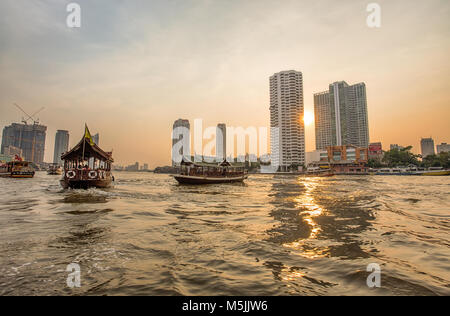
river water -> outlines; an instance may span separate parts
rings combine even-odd
[[[244,184],[235,184],[200,186],[180,186],[168,175],[116,172],[116,187],[106,190],[61,190],[56,177],[39,171],[33,179],[0,179],[0,295],[397,295],[450,295],[450,177],[340,176],[329,178],[302,178],[293,176],[254,175]],[[80,266],[81,288],[72,288],[67,285],[67,264],[75,263]],[[366,281],[370,273],[366,269],[373,262],[381,267],[381,288],[368,288]]]

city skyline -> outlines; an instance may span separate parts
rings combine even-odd
[[[15,101],[31,112],[45,106],[40,116],[42,124],[48,127],[44,161],[51,161],[54,150],[53,137],[58,129],[65,129],[78,140],[84,122],[102,134],[102,149],[113,150],[117,163],[127,164],[138,159],[149,161],[152,167],[170,164],[170,135],[174,118],[183,117],[192,120],[203,117],[206,126],[215,126],[219,120],[230,126],[270,126],[269,101],[267,78],[276,72],[295,68],[303,73],[305,112],[314,112],[313,94],[335,81],[366,82],[367,90],[370,142],[381,141],[385,149],[391,144],[412,145],[414,153],[420,153],[420,138],[431,135],[436,144],[449,141],[450,89],[448,78],[450,63],[447,54],[450,44],[448,15],[450,6],[446,1],[418,2],[412,6],[409,1],[379,1],[383,13],[381,28],[369,29],[365,23],[367,15],[365,3],[323,1],[316,4],[300,1],[287,3],[281,8],[276,1],[183,2],[180,6],[161,2],[140,2],[140,6],[114,1],[99,3],[79,1],[83,9],[83,23],[79,31],[65,27],[65,8],[54,1],[35,3],[7,0],[0,3],[4,18],[1,22],[0,35],[5,44],[0,47],[0,128],[20,121],[21,114],[12,105]],[[306,151],[315,149],[314,124],[305,126]],[[26,24],[16,24],[17,20],[27,20]]]

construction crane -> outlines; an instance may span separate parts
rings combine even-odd
[[[39,123],[39,119],[36,119],[35,116],[43,110],[46,108],[44,107],[43,107],[31,115],[30,115],[26,112],[25,111],[21,106],[16,103],[13,104],[22,112],[27,116],[27,118],[26,120],[23,116],[22,119],[22,124],[23,122],[26,126],[27,125],[29,120],[32,120],[34,125],[38,125]]]

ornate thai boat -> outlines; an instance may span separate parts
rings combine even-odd
[[[225,160],[218,165],[198,164],[193,163],[184,159],[183,160],[180,166],[180,170],[179,174],[172,176],[181,184],[188,184],[197,185],[242,182],[249,177],[244,167],[239,167],[233,166]]]
[[[60,180],[61,186],[65,189],[71,188],[76,189],[87,189],[92,187],[99,188],[107,188],[111,186],[114,180],[114,178],[111,172],[111,166],[113,162],[112,153],[104,151],[95,144],[86,125],[85,130],[85,134],[80,142],[67,153],[62,154],[61,158],[64,162],[64,173],[62,179]]]
[[[16,155],[16,160],[9,162],[5,163],[7,164],[0,165],[0,177],[21,178],[33,178],[35,174],[35,172],[30,162],[24,161],[20,159],[19,158],[18,160]]]

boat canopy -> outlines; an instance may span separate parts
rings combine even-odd
[[[181,166],[191,166],[195,164],[188,159],[189,158],[183,157],[181,163],[180,162]]]
[[[186,167],[191,166],[203,168],[227,168],[227,167],[239,169],[239,168],[243,168],[246,166],[242,165],[236,165],[238,164],[233,165],[225,159],[224,161],[219,164],[210,163],[202,162],[195,162],[195,163],[184,157],[183,158],[180,164],[182,167]]]
[[[13,161],[7,162],[6,165],[13,166],[13,165],[18,166],[28,166],[29,164],[29,162],[27,161],[21,161],[15,160]]]
[[[226,159],[221,163],[218,165],[221,167],[230,167],[232,166],[231,163],[229,163]]]
[[[91,144],[91,142],[87,137],[83,137],[81,141],[68,152],[61,155],[61,160],[69,160],[73,161],[77,160],[79,161],[83,160],[83,152],[84,154],[84,159],[88,158],[93,157],[99,160],[111,163],[114,162],[111,152],[105,152],[95,144]]]

